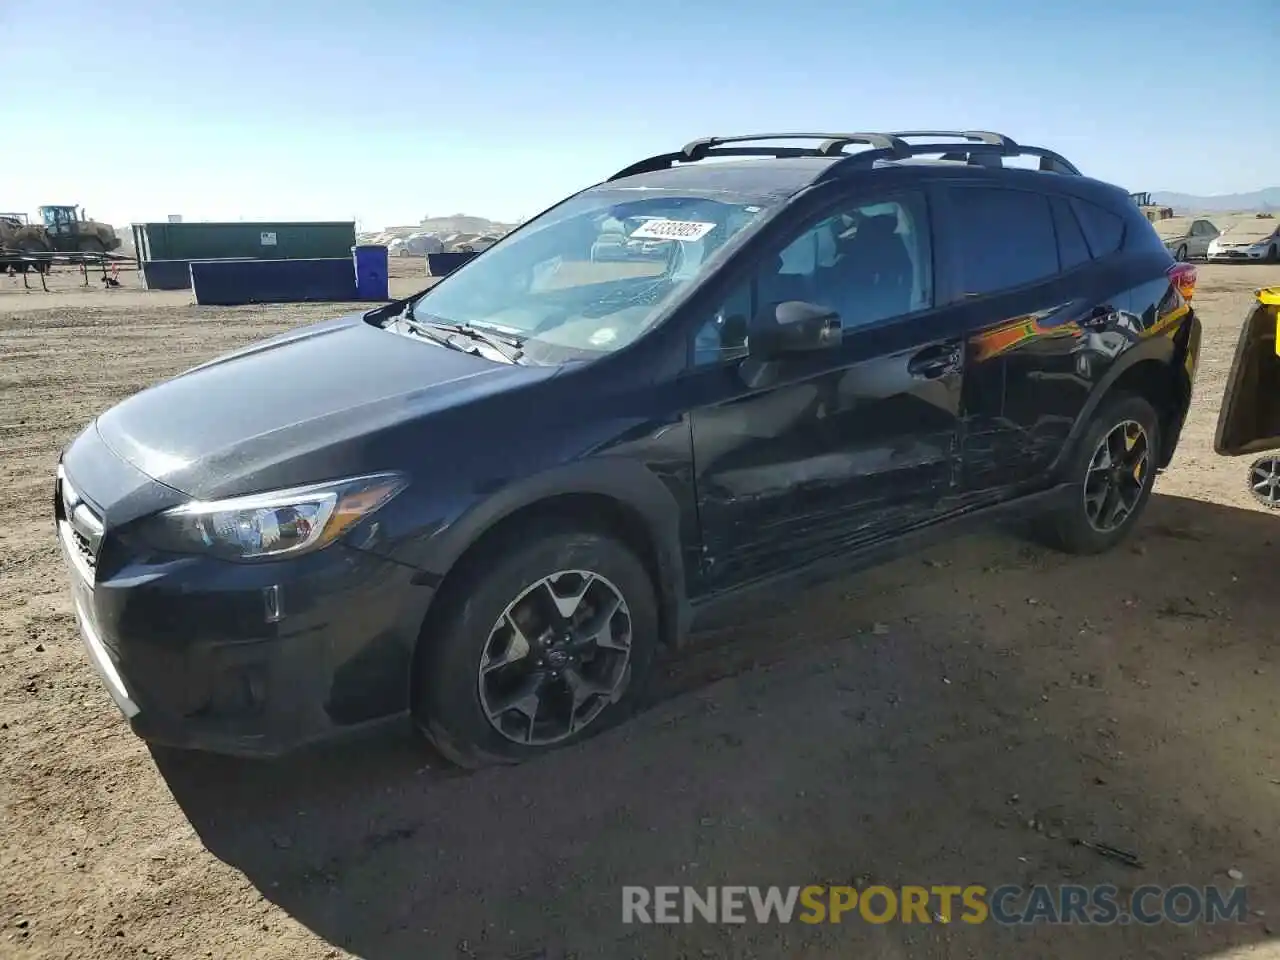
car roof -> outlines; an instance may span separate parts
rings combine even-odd
[[[704,195],[725,194],[737,201],[779,202],[787,199],[814,183],[828,168],[852,155],[843,154],[830,157],[806,157],[719,159],[677,165],[603,182],[589,189],[686,192]],[[1096,200],[1129,202],[1127,193],[1115,185],[1079,175],[1069,176],[1016,166],[992,167],[959,161],[919,158],[898,160],[877,160],[871,165],[857,169],[857,174],[894,170],[927,178],[968,179],[993,183],[1005,181],[1031,186],[1038,182],[1059,184],[1066,192]]]

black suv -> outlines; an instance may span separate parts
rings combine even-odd
[[[1174,450],[1189,402],[1199,339],[1192,265],[1176,263],[1125,191],[1085,178],[1059,154],[982,131],[712,137],[640,162],[548,209],[426,292],[367,313],[320,323],[253,345],[137,394],[102,414],[63,453],[54,507],[84,641],[109,690],[140,736],[171,745],[262,756],[380,720],[408,717],[455,762],[470,766],[521,759],[601,730],[635,704],[660,644],[679,645],[699,613],[753,588],[810,582],[974,521],[1021,512],[1048,541],[1077,554],[1107,550],[1128,533]]]

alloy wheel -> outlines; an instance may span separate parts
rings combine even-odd
[[[1085,480],[1083,493],[1086,516],[1091,526],[1101,534],[1111,533],[1120,528],[1134,511],[1141,499],[1150,468],[1150,446],[1146,430],[1137,421],[1125,420],[1113,427],[1098,445],[1090,462]]]
[[[549,745],[565,739],[585,728],[624,693],[629,674],[632,624],[629,608],[621,591],[605,577],[589,571],[567,570],[546,576],[524,590],[508,605],[491,630],[479,666],[479,695],[482,708],[494,729],[511,741],[530,746]]]
[[[1280,509],[1280,455],[1267,455],[1259,458],[1251,465],[1249,475],[1249,486],[1251,494],[1259,501],[1272,509]]]

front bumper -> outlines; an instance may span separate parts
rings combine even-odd
[[[103,510],[61,469],[55,493],[55,518],[82,640],[111,697],[139,736],[154,743],[245,756],[272,756],[403,714],[408,710],[412,655],[432,590],[414,583],[414,570],[340,543],[306,556],[271,563],[233,563],[201,557],[160,555],[132,544],[128,536],[101,522]]]
[[[1207,255],[1207,261],[1215,263],[1238,262],[1263,262],[1267,260],[1270,254],[1270,246],[1261,248],[1231,248],[1211,250]]]

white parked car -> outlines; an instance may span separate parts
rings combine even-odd
[[[1260,217],[1241,221],[1231,225],[1218,237],[1208,245],[1208,259],[1212,262],[1262,261],[1271,263],[1280,262],[1280,220],[1273,217]]]
[[[1183,261],[1196,258],[1207,258],[1211,242],[1220,235],[1219,229],[1207,219],[1187,217],[1173,217],[1152,222],[1156,232],[1176,261]]]

